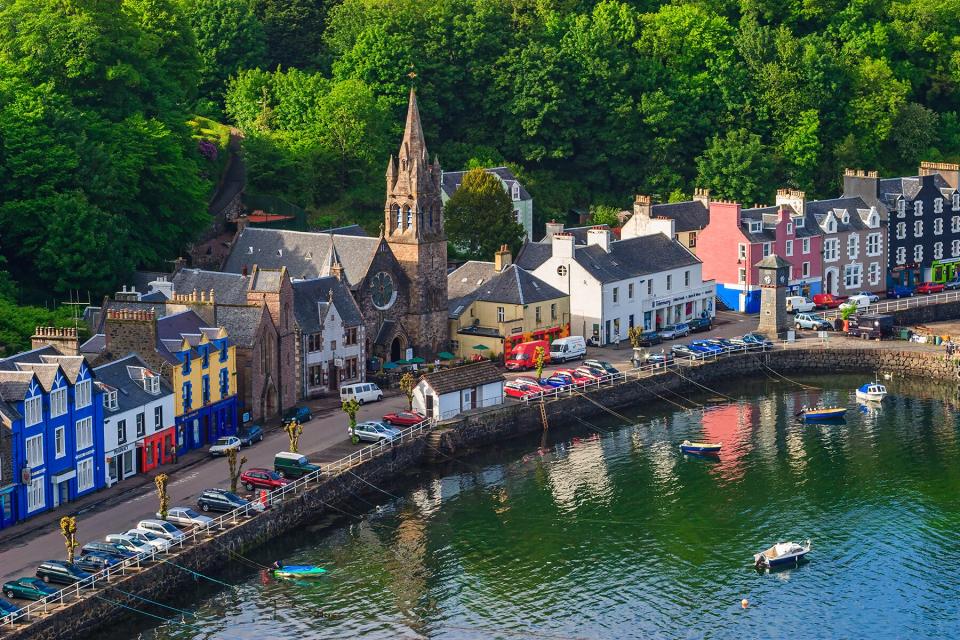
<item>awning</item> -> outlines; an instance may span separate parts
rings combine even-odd
[[[58,484],[61,482],[66,481],[72,479],[76,477],[76,469],[71,469],[67,471],[59,474],[49,476],[52,484]]]

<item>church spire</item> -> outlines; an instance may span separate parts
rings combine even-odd
[[[426,147],[419,112],[415,89],[411,87],[409,97],[407,118],[403,140],[401,146],[401,155],[405,152],[408,159],[422,158],[426,158]]]

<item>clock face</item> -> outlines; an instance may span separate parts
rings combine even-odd
[[[379,272],[373,276],[371,283],[371,297],[374,305],[379,309],[384,310],[390,308],[396,300],[396,291],[392,277],[387,272]]]
[[[770,275],[771,274],[765,274],[763,277],[763,282],[768,285],[770,284],[772,279]]]

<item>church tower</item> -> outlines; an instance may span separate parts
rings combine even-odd
[[[447,348],[449,339],[447,300],[447,244],[444,232],[441,193],[441,169],[438,160],[430,161],[426,147],[415,92],[411,88],[404,135],[396,161],[392,155],[386,171],[385,239],[407,276],[410,284],[409,310],[402,323],[417,356],[430,357]]]

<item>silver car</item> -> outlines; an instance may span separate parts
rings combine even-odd
[[[357,424],[355,429],[357,437],[362,441],[370,442],[374,442],[393,439],[399,435],[399,430],[388,427],[376,421],[365,421]]]
[[[189,526],[204,529],[209,527],[213,524],[213,519],[207,516],[198,513],[189,507],[178,506],[168,509],[166,520],[177,525]],[[160,513],[156,513],[158,519],[161,517]]]
[[[153,532],[145,529],[135,528],[127,531],[124,535],[128,536],[139,543],[148,544],[159,550],[164,551],[168,549],[171,545],[171,540],[160,536]]]
[[[168,540],[175,541],[185,537],[185,533],[169,522],[159,519],[146,519],[140,521],[137,525],[137,529],[144,529]]]

